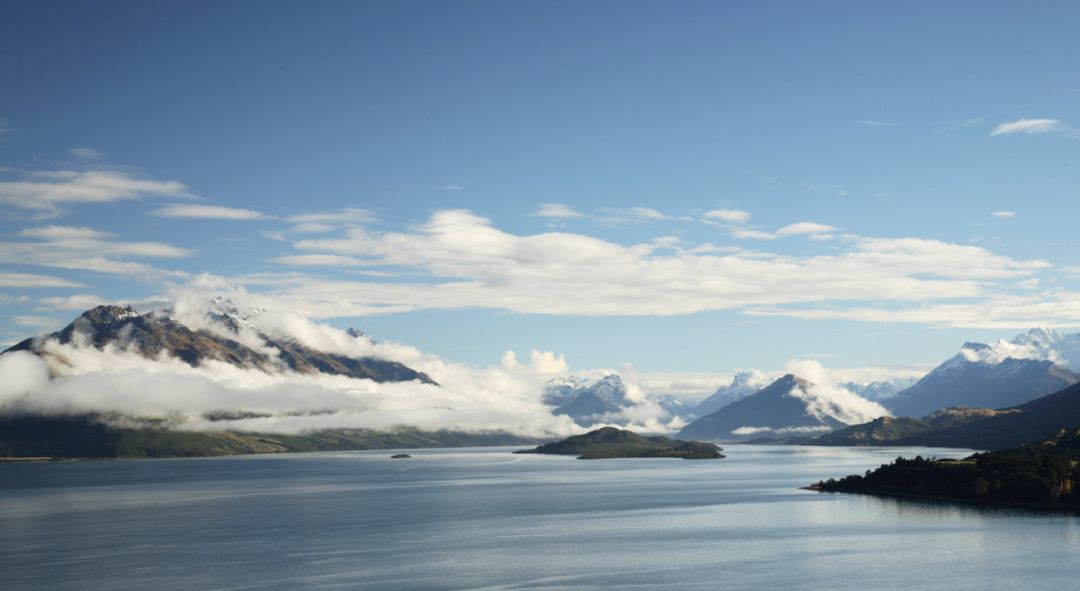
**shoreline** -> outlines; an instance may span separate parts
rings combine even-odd
[[[824,493],[858,494],[898,499],[904,499],[930,501],[937,503],[957,504],[985,508],[1007,508],[1031,510],[1046,513],[1053,513],[1073,515],[1080,515],[1080,508],[1076,508],[1051,504],[1029,503],[1010,501],[1002,501],[967,499],[889,490],[826,489],[816,484],[812,484],[799,489]]]

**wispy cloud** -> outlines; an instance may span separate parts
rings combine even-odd
[[[128,173],[114,170],[93,170],[89,171],[55,170],[51,171],[33,171],[22,174],[17,180],[0,180],[0,205],[30,211],[40,218],[60,216],[64,213],[62,206],[68,204],[108,203],[116,201],[165,196],[172,197],[191,196],[185,184],[175,181],[161,181],[134,177]]]
[[[88,160],[93,161],[105,159],[106,154],[99,150],[93,148],[83,147],[78,148],[73,148],[69,150],[69,153],[76,158],[83,160]]]
[[[60,278],[35,274],[0,272],[0,287],[31,288],[73,288],[84,287],[82,284]]]
[[[951,132],[965,129],[969,129],[983,124],[987,121],[986,117],[981,116],[979,117],[969,118],[962,121],[951,123],[943,127],[940,131],[945,132]]]
[[[12,264],[26,264],[67,269],[84,270],[117,275],[134,275],[149,279],[166,275],[187,275],[179,272],[167,271],[130,259],[175,259],[187,257],[194,253],[189,250],[159,242],[125,241],[114,239],[112,234],[85,227],[53,226],[23,229],[15,235],[28,240],[0,241],[0,262]]]
[[[456,184],[445,184],[447,185],[440,186],[438,190],[445,191],[459,191],[464,190],[463,186]]]
[[[869,127],[895,127],[900,124],[895,122],[884,121],[873,119],[862,119],[855,122],[857,125]]]
[[[349,264],[356,268],[399,272],[398,278],[376,282],[295,275],[259,279],[291,304],[316,316],[355,315],[422,309],[493,308],[525,313],[584,315],[676,315],[703,311],[785,304],[869,301],[928,301],[982,297],[995,282],[1027,279],[1050,265],[1039,260],[1014,260],[978,247],[914,238],[892,239],[849,236],[835,245],[836,254],[796,256],[758,250],[705,248],[667,239],[625,246],[582,234],[561,232],[518,236],[498,229],[488,220],[467,211],[455,210],[435,213],[427,223],[405,232],[378,232],[356,227],[335,238],[295,241],[298,254],[276,260],[281,263],[306,266]],[[832,229],[820,224],[799,230],[807,235]]]
[[[163,207],[153,212],[154,216],[168,218],[183,218],[229,220],[240,221],[272,219],[268,215],[254,210],[213,205],[175,204]]]
[[[735,238],[740,239],[767,240],[774,240],[778,238],[777,234],[759,230],[744,228],[736,228],[731,231],[731,235]]]
[[[691,216],[676,216],[670,215],[653,208],[640,206],[625,208],[608,208],[602,209],[595,219],[601,223],[612,224],[625,224],[662,221],[696,221]]]
[[[538,209],[530,213],[529,216],[553,219],[577,219],[585,217],[584,213],[579,212],[568,205],[559,203],[542,203]]]
[[[816,235],[836,231],[836,227],[813,222],[798,222],[783,227],[777,230],[776,234],[780,236],[805,235]]]
[[[999,124],[991,131],[990,136],[1018,134],[1041,134],[1068,131],[1069,128],[1057,119],[1042,118],[1030,119],[1022,118],[1014,121]]]
[[[705,218],[733,224],[739,224],[746,223],[751,218],[751,214],[745,210],[727,209],[714,209],[703,214]]]
[[[991,216],[1002,219],[1008,219],[1016,217],[1016,213],[1012,211],[992,211]]]

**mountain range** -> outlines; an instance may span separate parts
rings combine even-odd
[[[903,380],[815,384],[790,373],[774,380],[762,371],[744,370],[695,405],[672,396],[631,394],[623,377],[613,372],[593,380],[569,375],[547,381],[541,398],[553,415],[568,417],[583,428],[604,424],[628,425],[646,409],[669,424],[685,424],[677,436],[683,439],[750,441],[755,440],[813,440],[826,445],[905,444],[948,445],[997,448],[1044,437],[1075,419],[1080,426],[1080,406],[1074,407],[1073,398],[1080,398],[1080,375],[1068,368],[1080,366],[1080,334],[1064,334],[1048,329],[1034,329],[1005,342],[964,344],[959,352],[912,384]],[[327,352],[260,326],[268,326],[266,311],[255,308],[240,310],[225,298],[214,298],[201,316],[179,315],[170,309],[142,313],[131,307],[99,306],[84,312],[62,330],[21,341],[3,353],[26,351],[46,359],[53,369],[70,363],[62,349],[49,344],[122,350],[156,362],[171,357],[197,368],[210,361],[265,373],[321,374],[382,382],[415,382],[438,386],[431,377],[400,362],[369,354],[342,354],[355,348],[350,344]],[[369,336],[354,328],[345,332],[358,352],[381,351]]]

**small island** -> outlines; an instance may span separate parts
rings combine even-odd
[[[405,453],[398,453],[400,454],[395,454],[391,456],[390,455],[390,459],[410,459],[413,457],[409,454]]]
[[[521,450],[514,453],[522,454],[529,453],[563,455],[576,455],[580,459],[645,458],[717,459],[725,457],[717,446],[710,443],[676,440],[661,436],[643,436],[628,430],[623,430],[612,427],[605,427],[581,435],[573,436],[561,441],[544,444],[529,450]]]
[[[1058,510],[1080,511],[1080,490],[1073,491],[1080,478],[1080,430],[1061,430],[1048,440],[1007,450],[975,454],[960,460],[937,459],[917,457],[913,459],[898,458],[893,462],[866,473],[818,482],[807,488],[825,492],[843,492],[931,499],[990,505],[1009,505]]]

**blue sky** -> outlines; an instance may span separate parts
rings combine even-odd
[[[244,291],[343,326],[351,325],[461,362],[494,364],[505,349],[558,351],[575,367],[616,367],[626,362],[649,372],[728,372],[738,367],[779,368],[789,359],[813,357],[839,367],[928,364],[952,354],[964,340],[1003,338],[1035,324],[1080,327],[1080,242],[1075,231],[1080,181],[1080,85],[1076,3],[682,2],[367,2],[26,2],[0,6],[0,208],[0,340],[8,342],[63,324],[94,301],[143,301],[178,290]]]

